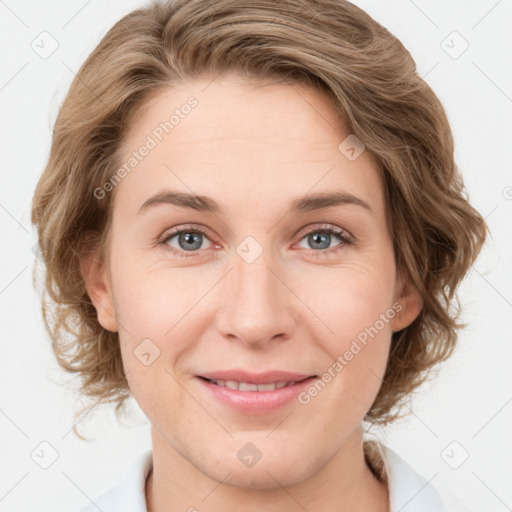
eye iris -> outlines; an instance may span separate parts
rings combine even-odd
[[[318,234],[318,232],[313,234],[309,235],[309,240],[313,242],[313,246],[315,246],[317,243],[322,244],[323,242],[327,242],[327,244],[325,247],[313,247],[323,249],[328,248],[330,244],[330,234],[324,233]]]
[[[201,239],[202,235],[199,233],[194,233],[186,232],[179,235],[179,242],[181,247],[188,251],[190,250],[199,249],[201,246]],[[183,248],[181,242],[186,242]],[[193,245],[196,244],[196,246]]]

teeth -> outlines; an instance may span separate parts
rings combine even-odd
[[[238,390],[241,391],[257,391],[258,389],[258,385],[254,384],[244,383],[245,382],[240,382],[238,385]]]
[[[270,383],[266,384],[261,384],[257,386],[258,391],[274,391],[276,388],[276,384],[274,383]]]
[[[295,381],[284,382],[284,381],[274,383],[260,384],[256,384],[243,382],[231,381],[220,380],[211,380],[211,382],[220,386],[235,390],[242,391],[271,391],[295,384]]]

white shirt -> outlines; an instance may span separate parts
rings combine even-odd
[[[437,490],[424,478],[417,473],[395,452],[381,443],[379,443],[382,449],[387,476],[390,501],[390,512],[459,512],[467,510],[457,502],[453,495],[444,495],[455,508],[448,507],[448,502],[443,500]],[[145,484],[152,467],[152,451],[150,450],[141,455],[121,480],[113,487],[79,512],[98,512],[98,508],[103,512],[147,512],[145,500]]]

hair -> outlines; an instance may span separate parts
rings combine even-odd
[[[122,362],[118,334],[102,328],[85,286],[79,261],[90,250],[104,257],[111,220],[113,193],[97,198],[94,191],[106,183],[120,166],[120,147],[135,116],[154,95],[190,80],[229,74],[256,83],[303,84],[323,93],[375,161],[382,178],[397,269],[418,289],[423,305],[418,317],[407,327],[393,334],[384,380],[364,421],[384,425],[401,416],[401,404],[430,374],[430,370],[450,356],[456,345],[461,307],[455,292],[477,257],[489,231],[484,219],[469,203],[461,175],[454,161],[454,139],[442,104],[430,87],[418,74],[414,60],[399,40],[362,10],[345,0],[179,0],[152,2],[123,16],[104,36],[78,71],[60,108],[54,127],[49,159],[34,193],[31,222],[36,225],[45,270],[41,313],[58,363],[65,371],[80,374],[80,395],[96,403],[116,403],[116,413],[131,395]]]

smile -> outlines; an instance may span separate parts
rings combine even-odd
[[[250,414],[271,414],[286,406],[296,403],[297,396],[318,377],[287,373],[283,372],[276,372],[272,374],[254,376],[238,374],[239,380],[234,380],[236,375],[230,375],[230,379],[211,375],[209,377],[201,376],[195,377],[201,385],[200,387],[208,398],[213,398],[220,406],[227,407],[231,410],[245,415]],[[283,378],[294,376],[295,380],[284,380]],[[255,383],[250,381],[259,380],[264,382]]]
[[[211,383],[234,390],[246,392],[255,391],[272,391],[296,384],[296,381],[283,381],[271,383],[261,384],[257,384],[245,382],[241,382],[230,380],[221,380],[207,379]]]

